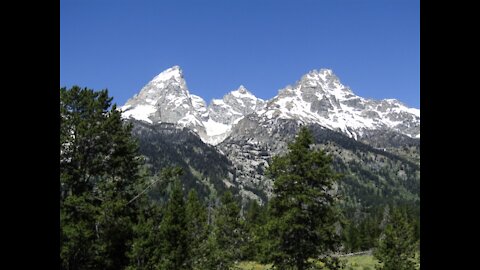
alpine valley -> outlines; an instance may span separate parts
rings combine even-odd
[[[272,157],[283,153],[301,126],[308,126],[314,135],[317,147],[332,155],[335,169],[342,174],[337,188],[343,198],[344,205],[351,207],[366,207],[394,201],[418,204],[420,199],[420,110],[408,107],[394,99],[376,100],[359,97],[348,87],[343,85],[331,70],[323,69],[310,71],[293,84],[279,90],[276,96],[268,100],[258,98],[243,86],[226,94],[220,99],[214,99],[208,104],[200,97],[190,93],[180,67],[174,66],[157,75],[121,107],[123,118],[133,123],[133,135],[139,139],[141,153],[145,156],[148,168],[155,174],[167,165],[178,165],[184,169],[183,183],[186,188],[195,188],[203,199],[215,199],[227,189],[231,190],[246,202],[253,199],[263,203],[271,197],[273,183],[264,173]]]

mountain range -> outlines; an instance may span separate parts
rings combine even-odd
[[[179,165],[187,171],[185,185],[201,190],[205,198],[229,188],[233,189],[245,200],[255,199],[264,203],[271,195],[272,181],[263,174],[272,156],[283,153],[301,125],[307,125],[313,132],[318,146],[334,156],[334,165],[344,176],[339,188],[350,205],[375,203],[389,198],[417,202],[419,198],[420,136],[420,110],[408,107],[395,99],[374,100],[358,96],[348,87],[342,84],[331,69],[323,69],[310,71],[293,84],[279,90],[277,95],[267,101],[258,98],[242,85],[218,99],[213,99],[208,105],[201,97],[191,94],[180,67],[174,66],[157,75],[121,107],[123,117],[134,124],[134,135],[139,138],[142,152],[154,173],[166,165]]]

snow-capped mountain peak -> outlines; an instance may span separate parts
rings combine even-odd
[[[389,129],[413,137],[419,137],[419,127],[420,117],[418,109],[410,108],[393,99],[377,101],[363,98],[354,94],[349,87],[344,86],[336,75],[329,69],[313,70],[302,76],[295,85],[279,90],[279,94],[270,100],[266,108],[258,112],[259,115],[268,118],[296,119],[304,123],[316,123],[331,129],[340,131],[356,139],[359,135],[363,135],[363,130],[380,129]]]
[[[127,101],[125,105],[121,108],[124,112],[122,117],[129,118],[133,118],[151,123],[165,122],[176,123],[185,116],[190,115],[189,119],[193,117],[196,113],[189,91],[183,76],[182,71],[179,66],[174,66],[162,72],[156,76],[141,89],[139,93]],[[196,123],[197,121],[192,121]]]
[[[162,72],[153,78],[151,82],[160,82],[167,81],[173,78],[174,80],[179,81],[183,79],[183,73],[181,68],[177,65],[174,66]]]
[[[333,72],[331,69],[327,69],[323,68],[319,70],[317,70],[315,69],[309,72],[302,77],[313,78],[319,78],[323,81],[325,82],[329,79],[331,79],[332,75],[334,76]]]
[[[242,85],[238,89],[234,90],[223,96],[223,99],[213,99],[208,108],[208,121],[205,122],[208,135],[212,134],[214,139],[208,138],[205,140],[214,144],[215,144],[220,142],[230,134],[232,127],[246,115],[256,112],[264,106],[265,102],[255,96]]]
[[[231,125],[233,123],[238,119],[246,115],[257,111],[262,108],[265,102],[255,96],[250,92],[242,85],[237,89],[232,91],[225,95],[224,95],[222,99],[214,99],[209,106],[209,114],[211,118],[218,122]]]
[[[240,85],[238,88],[238,89],[232,91],[229,93],[239,98],[248,97],[252,98],[256,98],[253,94],[246,89],[243,85]]]
[[[237,91],[243,94],[247,93],[249,91],[242,85],[240,85],[238,89],[235,91]]]
[[[332,70],[328,69],[322,69],[318,70],[313,70],[302,76],[300,80],[296,84],[297,89],[303,89],[297,86],[310,87],[319,87],[318,91],[327,91],[331,93],[335,93],[336,92],[341,95],[353,94],[353,92],[346,86],[341,83],[338,77],[334,74]]]

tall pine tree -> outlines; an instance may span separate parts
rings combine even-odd
[[[144,270],[157,268],[160,260],[161,260],[161,252],[159,251],[161,240],[159,236],[159,227],[161,216],[159,207],[154,204],[152,204],[149,209],[143,209],[139,216],[138,221],[133,227],[134,237],[131,250],[128,254],[130,259],[128,270]]]
[[[166,193],[168,185],[174,182],[183,173],[180,167],[166,167],[146,186],[139,187],[140,192],[129,202],[139,202],[143,206],[138,215],[138,219],[137,223],[133,225],[134,238],[132,243],[132,247],[128,255],[130,259],[130,263],[128,269],[134,269],[138,270],[147,269],[155,269],[159,267],[165,257],[164,251],[165,245],[163,245],[165,240],[163,235],[166,231],[166,228],[173,228],[169,225],[165,224],[166,221],[173,223],[172,215],[167,215],[168,219],[164,219],[162,215],[168,214],[168,208],[170,204],[167,199],[167,206],[163,210],[160,204],[147,196],[148,192],[155,188],[159,189],[161,194]],[[183,222],[183,219],[178,219],[178,221]],[[169,195],[173,198],[173,192]]]
[[[209,269],[229,269],[235,262],[240,260],[242,256],[240,248],[244,242],[245,235],[240,218],[240,208],[238,203],[234,198],[230,191],[226,191],[221,198],[221,204],[218,209],[215,219],[215,223],[212,234],[209,240],[208,246],[209,252],[209,261],[206,267]]]
[[[202,265],[208,257],[205,251],[208,234],[207,213],[206,209],[199,199],[196,191],[192,189],[188,194],[186,206],[186,222],[187,230],[188,254],[187,265],[189,269],[203,269]]]
[[[380,270],[406,270],[417,269],[418,265],[415,256],[417,249],[417,243],[415,239],[414,230],[411,224],[408,223],[406,215],[398,209],[393,209],[390,219],[385,228],[383,235],[381,235],[378,246],[374,252],[374,256],[378,259],[381,264],[376,268]]]
[[[60,212],[61,232],[60,253],[62,269],[123,269],[128,263],[127,252],[130,248],[132,237],[132,225],[136,220],[139,204],[135,203],[127,204],[136,193],[135,186],[141,185],[143,180],[138,173],[141,159],[138,153],[138,145],[131,135],[131,125],[125,125],[121,118],[121,113],[112,102],[107,90],[97,91],[75,86],[70,89],[60,88]]]
[[[325,263],[331,270],[339,267],[337,258],[328,257],[328,252],[335,251],[339,248],[340,237],[336,234],[335,225],[337,221],[336,196],[334,190],[334,183],[338,177],[331,167],[331,158],[322,151],[313,149],[314,138],[308,128],[302,127],[299,132],[295,141],[288,146],[288,151],[285,155],[274,157],[267,172],[274,182],[274,195],[271,201],[271,216],[268,228],[272,241],[271,246],[272,260],[275,268],[284,269],[294,269],[301,270],[306,269],[312,264],[309,258],[317,258]]]
[[[163,216],[162,223],[161,221],[159,236],[161,240],[160,247],[160,259],[159,269],[172,270],[190,269],[187,267],[188,251],[188,239],[185,206],[181,184],[178,178],[173,184],[173,188]]]
[[[244,260],[262,260],[262,244],[264,240],[264,236],[263,229],[265,224],[267,220],[266,211],[266,207],[261,207],[255,199],[249,202],[247,211],[245,215],[245,227],[244,225],[246,236],[245,242],[242,248],[242,252]]]

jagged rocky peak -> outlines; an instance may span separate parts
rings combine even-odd
[[[325,82],[333,80],[338,80],[338,78],[336,77],[331,69],[327,69],[323,68],[319,70],[315,69],[310,71],[306,74],[302,76],[301,81],[311,81],[309,80]]]
[[[284,105],[296,111],[304,109],[305,105],[303,102],[311,103],[314,106],[310,108],[312,112],[320,112],[320,114],[325,114],[334,109],[341,109],[339,101],[355,98],[359,98],[348,87],[343,85],[331,69],[321,69],[319,70],[313,70],[304,75],[293,85],[289,85],[279,91],[277,96],[271,99],[274,108],[279,108],[276,102],[280,101]],[[299,106],[303,108],[294,108]]]
[[[232,95],[238,98],[256,99],[257,99],[248,89],[244,87],[246,86],[240,85],[236,90],[232,90],[229,94],[226,95]]]
[[[162,72],[153,78],[151,82],[155,83],[159,83],[173,79],[174,80],[178,82],[181,82],[179,81],[183,80],[183,73],[181,68],[177,65],[174,66]]]
[[[151,98],[159,99],[164,98],[172,98],[180,96],[184,97],[189,96],[189,91],[185,80],[184,79],[182,69],[178,66],[174,66],[162,72],[156,76],[142,88],[138,96],[137,100],[146,100],[150,97]]]
[[[209,137],[205,141],[212,144],[217,144],[230,135],[232,127],[246,115],[256,112],[264,106],[265,102],[261,99],[257,98],[242,85],[238,89],[234,90],[223,96],[223,99],[213,99],[208,107],[208,117],[204,123]]]
[[[290,85],[279,91],[278,95],[271,99],[265,109],[258,112],[262,117],[268,119],[278,118],[283,119],[292,119],[307,123],[316,123],[333,130],[340,131],[355,139],[362,135],[364,130],[379,129],[389,129],[411,137],[419,138],[419,109],[409,108],[397,101],[392,99],[378,101],[363,98],[354,94],[349,87],[344,86],[330,68],[311,71],[304,75],[294,85]]]
[[[258,98],[249,91],[241,84],[238,89],[232,91],[223,97],[223,101],[227,104],[233,107],[233,109],[239,112],[243,115],[249,114],[255,111],[260,109],[265,103],[265,101],[259,98]]]
[[[148,104],[153,105],[157,104],[160,99],[165,99],[169,94],[171,99],[176,96],[188,96],[189,92],[181,70],[177,65],[162,72],[156,76],[143,87],[138,94],[135,94],[132,98],[127,101],[125,105],[130,105],[132,106],[140,104]]]
[[[202,114],[206,112],[207,112],[207,106],[205,100],[199,96],[192,94],[190,94],[191,99],[192,101],[193,107],[194,107],[196,111],[200,112]]]
[[[333,95],[339,98],[346,98],[353,97],[354,95],[350,88],[342,84],[339,78],[335,75],[331,69],[321,69],[319,70],[313,70],[302,76],[300,80],[295,84],[294,89],[297,89],[301,91],[307,91],[311,88],[314,88],[316,92],[326,94]]]
[[[231,92],[237,92],[244,95],[247,94],[252,94],[242,85],[240,85],[238,89]]]
[[[251,93],[245,86],[241,85],[236,89],[231,91],[223,97],[231,96],[235,97],[238,99],[248,99],[257,100],[258,98]]]
[[[200,128],[200,130],[202,125],[197,110],[198,108],[201,112],[202,102],[205,103],[200,97],[190,95],[187,85],[183,77],[183,72],[179,66],[174,66],[157,75],[140,90],[139,94],[128,100],[122,108],[124,118],[132,118],[145,121],[151,123],[158,123],[162,122],[171,123],[177,123],[187,127]]]
[[[222,99],[213,99],[208,108],[210,118],[215,121],[221,123],[225,124],[230,125],[234,124],[238,119],[246,115],[254,112],[258,110],[265,102],[261,99],[257,98],[242,85],[237,89],[232,91],[225,95],[224,95]]]

